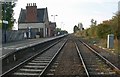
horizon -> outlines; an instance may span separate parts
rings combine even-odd
[[[66,30],[70,33],[74,32],[73,31],[73,27],[76,25],[78,25],[78,23],[82,23],[84,28],[86,28],[84,29],[91,27],[89,26],[91,23],[91,19],[93,19],[97,21],[97,24],[102,23],[102,21],[111,19],[115,14],[118,10],[118,0],[114,1],[115,0],[108,0],[110,1],[106,0],[107,1],[101,0],[102,1],[94,0],[88,1],[80,0],[82,1],[76,0],[75,1],[73,0],[69,1],[69,4],[68,1],[66,0],[67,1],[61,0],[62,1],[51,0],[49,1],[45,0],[40,2],[39,0],[35,0],[35,1],[30,0],[28,1],[29,0],[24,1],[24,2],[23,4],[23,0],[18,0],[16,3],[16,7],[14,9],[15,14],[14,16],[17,21],[20,13],[21,8],[25,9],[27,5],[27,3],[36,3],[38,9],[39,8],[46,8],[47,6],[49,18],[49,21],[54,21],[54,18],[50,16],[53,15],[59,15],[55,17],[55,20],[57,24],[57,27],[63,29],[61,30]],[[17,25],[15,25],[15,28],[17,28]],[[66,4],[67,2],[68,4]]]

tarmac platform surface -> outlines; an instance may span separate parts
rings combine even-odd
[[[42,38],[32,39],[28,39],[21,41],[14,42],[3,44],[2,45],[2,49],[0,46],[0,48],[2,51],[2,55],[0,55],[0,58],[6,57],[5,56],[10,54],[11,53],[16,52],[18,50],[29,47],[39,44],[45,42],[55,39],[61,37],[65,36],[66,35],[62,35],[60,36],[53,37],[47,38]]]

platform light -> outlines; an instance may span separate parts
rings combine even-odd
[[[53,16],[54,20],[55,23],[55,17],[59,15],[50,15]]]

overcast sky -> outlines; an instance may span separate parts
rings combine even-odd
[[[26,8],[27,3],[36,3],[38,9],[39,8],[43,8],[47,7],[48,8],[49,20],[52,21],[54,20],[54,18],[50,15],[59,15],[56,17],[55,18],[56,23],[57,21],[57,27],[64,29],[71,33],[72,31],[73,33],[73,27],[79,23],[80,22],[82,22],[84,28],[88,28],[90,24],[90,22],[92,18],[96,20],[97,20],[98,23],[102,22],[104,20],[110,19],[118,9],[118,1],[120,0],[18,0],[16,7],[14,9],[15,15],[15,19],[18,19],[21,7],[22,8]]]

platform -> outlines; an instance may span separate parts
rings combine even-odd
[[[0,58],[2,58],[8,55],[17,51],[25,48],[34,46],[38,44],[46,42],[52,40],[65,36],[66,35],[62,35],[60,36],[53,37],[47,38],[42,38],[32,39],[28,39],[21,41],[16,42],[8,43],[2,45],[2,48],[1,47],[0,49],[2,49],[2,55],[1,54]]]

